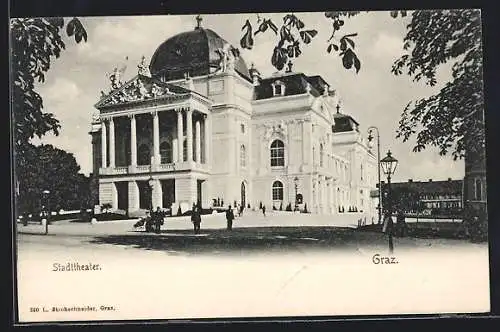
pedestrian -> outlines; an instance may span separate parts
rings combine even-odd
[[[266,209],[265,205],[262,205],[262,210],[264,218],[266,215],[265,213]]]
[[[193,221],[194,232],[195,234],[199,234],[201,226],[201,212],[199,206],[198,206],[193,203],[192,213],[191,218],[192,223]]]
[[[226,212],[227,228],[227,230],[232,230],[232,225],[234,217],[233,209],[231,208],[231,204],[230,206],[229,204],[228,209]]]
[[[386,214],[384,218],[382,231],[387,235],[388,235],[389,247],[389,253],[392,254],[394,246],[393,245],[393,222],[392,217],[390,213],[386,213]]]
[[[152,232],[153,230],[153,220],[151,211],[147,210],[149,211],[146,211],[145,224],[145,231],[148,232]]]
[[[156,212],[154,212],[154,219],[153,217],[155,229],[155,233],[159,234],[161,226],[163,223],[164,216],[162,211],[161,210],[158,206]]]

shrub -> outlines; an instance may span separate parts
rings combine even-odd
[[[181,216],[182,214],[182,210],[180,204],[177,211],[177,216]]]
[[[304,204],[304,208],[303,213],[308,213],[307,206],[307,204]]]
[[[286,206],[286,211],[292,211],[291,203],[288,203],[287,208]]]

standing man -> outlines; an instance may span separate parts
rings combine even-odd
[[[232,229],[232,224],[234,217],[233,209],[232,208],[230,204],[228,207],[228,210],[226,212],[227,230],[231,231]]]
[[[193,203],[191,219],[192,223],[193,221],[194,232],[195,234],[199,234],[200,230],[201,218],[201,212],[199,206]]]
[[[164,217],[163,213],[160,208],[161,207],[157,207],[157,209],[155,213],[154,212],[154,217],[155,233],[159,234],[160,232],[160,228],[163,223],[163,219]]]

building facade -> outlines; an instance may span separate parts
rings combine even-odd
[[[414,181],[410,179],[406,182],[399,182],[391,183],[391,192],[393,203],[393,210],[402,212],[408,215],[439,216],[449,216],[458,217],[462,215],[463,210],[464,184],[463,180],[454,180],[450,178],[443,180]],[[388,193],[388,185],[384,182],[382,183],[384,195]]]
[[[198,27],[192,31],[184,32],[168,39],[157,48],[148,66],[140,63],[138,75],[122,84],[117,70],[111,77],[112,90],[103,94],[95,106],[99,111],[92,121],[93,170],[99,194],[98,204],[111,204],[112,208],[132,213],[158,207],[184,212],[197,202],[206,208],[223,201],[225,206],[236,203],[248,207],[284,208],[289,204],[314,213],[331,214],[348,211],[349,207],[356,207],[356,211],[375,216],[377,200],[369,196],[377,182],[377,159],[362,136],[357,122],[350,116],[340,112],[338,97],[333,89],[318,75],[310,76],[292,70],[291,65],[284,71],[263,78],[255,67],[248,67],[238,51],[210,29]]]

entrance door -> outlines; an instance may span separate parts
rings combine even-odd
[[[128,209],[128,182],[118,182],[117,181],[116,186],[118,197],[118,209],[127,211]]]
[[[243,181],[241,184],[241,206],[247,207],[246,206],[246,191],[245,184]]]
[[[173,179],[168,179],[166,180],[161,180],[162,190],[162,204],[164,208],[171,208],[172,203],[176,202],[175,201],[175,180]]]

